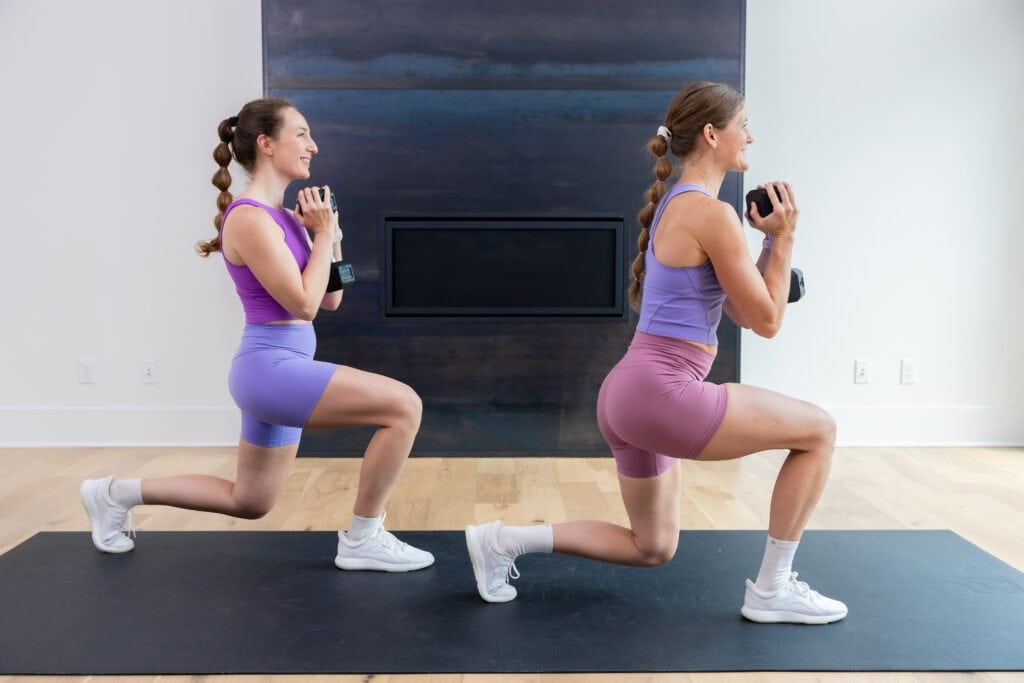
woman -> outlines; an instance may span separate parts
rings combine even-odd
[[[219,123],[220,142],[213,155],[220,168],[212,179],[218,190],[217,236],[196,246],[203,257],[220,250],[245,310],[246,325],[229,374],[230,392],[243,413],[235,482],[200,474],[159,478],[86,480],[81,487],[81,498],[91,520],[93,542],[100,551],[115,553],[131,551],[135,542],[121,531],[133,505],[167,505],[252,519],[264,516],[276,503],[297,452],[302,428],[335,428],[362,425],[378,426],[365,452],[352,519],[347,531],[339,532],[336,567],[353,570],[412,571],[432,565],[433,555],[401,542],[383,528],[385,503],[410,451],[420,424],[422,405],[412,388],[389,378],[313,360],[316,342],[312,321],[320,308],[336,311],[342,300],[342,290],[326,293],[331,261],[341,259],[341,229],[329,203],[329,187],[300,189],[295,211],[283,208],[284,192],[291,182],[309,178],[312,158],[318,151],[305,118],[289,102],[278,99],[261,99],[246,104],[238,114]],[[229,169],[232,156],[250,175],[251,183],[233,202]]]
[[[768,183],[773,211],[763,218],[753,204],[746,213],[751,225],[767,235],[756,265],[750,258],[739,217],[729,204],[715,199],[728,172],[748,169],[744,151],[751,142],[742,95],[719,83],[697,82],[677,93],[648,149],[656,156],[655,181],[647,193],[648,203],[638,215],[642,227],[629,298],[641,315],[628,352],[606,377],[598,397],[598,424],[614,455],[630,529],[596,520],[523,527],[503,527],[499,521],[466,528],[467,544],[481,597],[490,602],[506,602],[517,596],[507,578],[516,578],[515,557],[526,552],[559,552],[630,566],[658,566],[673,558],[679,538],[681,472],[677,459],[727,460],[770,449],[789,449],[773,491],[766,549],[756,581],[747,581],[742,615],[757,622],[830,623],[846,616],[846,605],[813,592],[792,570],[792,561],[802,533],[825,485],[833,455],[836,428],[830,415],[814,405],[753,386],[704,382],[717,350],[716,330],[723,310],[739,325],[769,339],[778,332],[785,312],[790,280],[790,262],[798,214],[793,189],[785,182]],[[681,161],[679,181],[670,189],[665,185],[674,170],[668,151]]]

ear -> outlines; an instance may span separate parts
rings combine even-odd
[[[705,140],[711,147],[717,147],[717,141],[714,126],[709,123],[704,126],[702,133]]]
[[[265,134],[260,134],[257,138],[256,143],[256,147],[259,152],[267,155],[268,156],[273,156],[273,140]]]

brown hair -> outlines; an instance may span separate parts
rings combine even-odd
[[[261,134],[272,138],[276,136],[282,126],[281,110],[293,106],[289,101],[276,98],[265,98],[248,102],[237,115],[223,120],[218,126],[219,143],[212,154],[219,168],[212,177],[212,183],[219,191],[216,202],[218,210],[213,222],[218,234],[208,241],[199,241],[196,245],[197,252],[205,257],[214,252],[220,251],[220,230],[224,211],[234,199],[229,190],[232,182],[228,167],[233,157],[249,174],[254,171],[256,159],[256,141]]]
[[[705,126],[709,123],[718,128],[725,127],[741,108],[743,104],[743,96],[725,84],[701,81],[688,85],[677,94],[668,107],[664,125],[671,134],[669,141],[657,133],[648,141],[647,150],[657,158],[654,168],[655,181],[645,193],[647,203],[638,214],[641,230],[637,240],[638,253],[632,264],[633,279],[629,289],[629,302],[636,311],[639,305],[645,269],[645,254],[650,238],[650,229],[658,204],[667,191],[666,181],[675,173],[674,163],[665,155],[670,150],[681,162],[693,152]]]

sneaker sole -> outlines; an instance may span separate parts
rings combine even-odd
[[[99,511],[95,508],[92,498],[91,491],[87,492],[87,488],[91,488],[88,481],[82,483],[80,490],[80,497],[83,505],[90,519],[91,537],[95,547],[100,551],[113,554],[118,554],[131,551],[134,547],[134,541],[126,537],[125,538],[128,544],[126,547],[120,548],[106,545],[97,537],[93,523],[94,517],[99,517]]]
[[[350,571],[379,571],[395,573],[401,573],[419,570],[430,566],[434,564],[434,558],[420,563],[399,565],[382,562],[377,560],[358,558],[343,558],[337,555],[335,561],[335,566],[339,569]]]
[[[754,610],[745,606],[741,610],[742,616],[751,621],[759,623],[792,623],[814,625],[833,623],[846,617],[848,613],[820,615],[815,616],[783,611]]]
[[[515,592],[509,597],[492,596],[486,591],[485,572],[485,562],[480,549],[480,540],[477,535],[476,526],[470,525],[465,530],[467,549],[469,554],[479,595],[484,600],[490,603],[502,603],[512,601],[517,596]]]

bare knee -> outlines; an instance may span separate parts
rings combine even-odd
[[[641,567],[654,567],[661,566],[669,562],[675,555],[678,543],[678,532],[672,536],[665,536],[660,538],[642,539],[638,536],[635,541],[640,554]]]
[[[835,419],[831,414],[824,410],[819,408],[815,420],[815,431],[817,440],[819,443],[819,448],[831,455],[835,445],[837,432],[837,427]]]
[[[267,515],[273,508],[276,503],[276,496],[262,495],[245,495],[235,497],[236,506],[233,515],[243,519],[254,520],[259,519]]]
[[[414,434],[418,432],[421,423],[423,406],[422,401],[418,394],[410,387],[403,385],[403,389],[397,395],[395,399],[395,416],[392,424],[388,425]]]
[[[802,441],[802,445],[792,449],[791,453],[801,457],[803,462],[809,463],[813,462],[817,468],[818,476],[822,480],[827,476],[831,469],[834,453],[837,429],[835,420],[832,415],[822,409],[815,407],[806,437]]]

